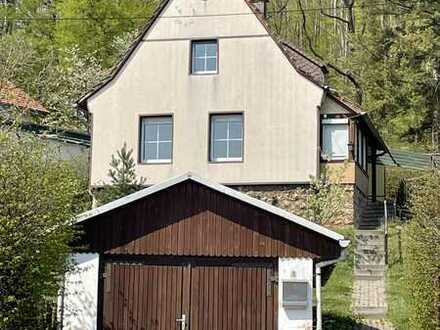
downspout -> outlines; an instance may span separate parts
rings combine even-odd
[[[318,263],[315,266],[315,281],[316,301],[317,305],[316,307],[317,321],[316,330],[322,330],[322,313],[321,290],[321,269],[327,266],[332,265],[341,261],[345,260],[347,253],[347,248],[351,242],[348,240],[340,240],[339,243],[340,247],[343,249],[340,254],[339,258]]]

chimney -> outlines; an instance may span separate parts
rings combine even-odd
[[[268,0],[254,0],[252,3],[255,8],[262,14],[264,18],[267,18],[267,4]]]

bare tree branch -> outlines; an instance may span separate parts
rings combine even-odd
[[[320,0],[320,9],[321,15],[322,15],[329,18],[335,19],[342,22],[343,23],[349,25],[350,23],[349,21],[341,17],[335,15],[327,14],[324,10],[322,2],[322,0]]]
[[[348,71],[344,71],[335,65],[325,60],[315,49],[312,42],[307,30],[307,20],[306,15],[304,9],[302,5],[302,0],[298,0],[298,4],[301,12],[303,21],[302,20],[303,25],[304,35],[307,41],[309,48],[313,55],[322,61],[326,65],[330,68],[350,81],[354,86],[356,90],[356,101],[360,104],[362,104],[363,98],[363,90],[360,84],[352,73]]]

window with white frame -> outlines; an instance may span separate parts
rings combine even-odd
[[[173,122],[171,116],[163,116],[159,117],[143,117],[141,120],[141,132],[140,155],[142,163],[167,163],[171,162],[172,156],[172,150]]]
[[[191,72],[194,74],[210,74],[217,73],[218,69],[218,44],[217,40],[205,40],[201,41],[192,41],[192,65]]]
[[[348,138],[349,140],[348,131],[348,120],[345,118],[338,119],[322,119],[322,158],[325,160],[344,160],[348,159]]]
[[[230,161],[243,161],[243,114],[229,114],[227,115],[211,115],[211,121],[210,154],[210,160],[215,162]]]

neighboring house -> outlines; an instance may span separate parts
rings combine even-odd
[[[202,176],[245,192],[269,202],[276,199],[284,209],[294,212],[305,198],[296,193],[298,187],[309,184],[312,177],[318,177],[323,168],[345,167],[342,182],[347,184],[347,205],[352,205],[344,221],[351,224],[358,217],[368,198],[375,199],[384,195],[384,169],[376,165],[377,156],[387,152],[387,148],[366,114],[359,108],[333,92],[325,83],[327,68],[294,47],[275,38],[256,8],[243,0],[223,1],[165,1],[158,13],[135,42],[109,78],[80,100],[79,105],[91,117],[92,129],[91,186],[96,187],[109,182],[108,171],[111,156],[126,143],[136,152],[136,173],[154,184],[191,170]]]
[[[90,116],[92,127],[91,186],[97,188],[109,182],[108,168],[112,155],[125,144],[135,150],[137,175],[147,178],[150,187],[81,215],[77,221],[84,231],[81,243],[83,253],[75,256],[80,271],[66,276],[66,292],[62,300],[64,328],[145,329],[312,329],[312,281],[316,275],[317,330],[321,328],[320,309],[321,268],[339,261],[348,242],[340,235],[292,214],[297,210],[302,189],[327,168],[333,177],[338,169],[342,171],[341,181],[347,188],[348,222],[356,221],[364,207],[384,194],[384,170],[375,163],[378,156],[389,151],[365,113],[326,86],[327,68],[294,47],[277,39],[269,30],[256,6],[244,0],[166,0],[162,5],[110,77],[79,101],[77,105]]]
[[[14,119],[19,118],[18,126],[23,133],[35,135],[45,141],[49,147],[54,148],[58,157],[63,160],[80,159],[88,162],[89,149],[90,147],[90,137],[89,133],[70,130],[49,128],[49,127],[40,123],[50,112],[38,101],[32,98],[28,95],[20,88],[9,82],[0,81],[0,124],[9,125],[16,122]]]

